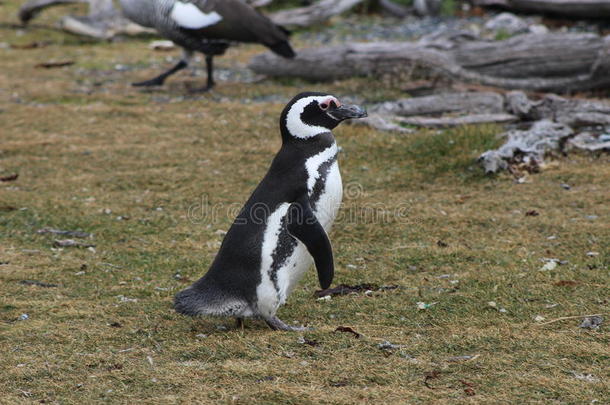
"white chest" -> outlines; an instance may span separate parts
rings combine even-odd
[[[323,191],[320,195],[315,207],[314,212],[318,220],[327,232],[328,233],[338,213],[342,200],[343,191],[342,186],[342,181],[339,169],[338,162],[334,161],[331,165],[327,174]]]
[[[314,212],[319,221],[328,232],[335,218],[342,200],[342,183],[338,165],[336,158],[338,152],[336,143],[333,144],[319,153],[307,159],[305,165],[307,173],[307,183],[308,193],[314,207]]]

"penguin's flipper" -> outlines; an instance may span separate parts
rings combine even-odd
[[[320,285],[324,289],[328,288],[333,280],[334,270],[332,247],[326,232],[315,216],[309,203],[308,198],[303,198],[298,201],[292,203],[286,215],[287,223],[287,229],[290,235],[302,242],[306,247],[308,251],[314,259]]]

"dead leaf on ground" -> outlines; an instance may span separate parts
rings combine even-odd
[[[340,326],[336,328],[334,332],[341,332],[350,333],[354,335],[357,339],[361,337],[362,335],[354,330],[354,329],[350,327]]]
[[[441,240],[438,240],[437,242],[437,246],[444,248],[450,246],[447,243]]]
[[[538,216],[540,215],[538,211],[534,210],[529,210],[524,214],[527,216]]]
[[[555,286],[563,287],[570,286],[575,286],[582,283],[579,282],[574,280],[561,280],[554,283],[552,284]]]
[[[0,178],[0,182],[9,182],[14,181],[18,179],[19,175],[18,173],[15,173],[13,174],[1,177]]]
[[[471,383],[463,380],[460,380],[460,382],[467,388],[464,388],[464,391],[467,396],[472,396],[476,395],[476,392],[474,390],[474,384]]]
[[[22,49],[24,50],[29,49],[33,49],[42,48],[47,46],[51,43],[47,41],[36,41],[25,44],[11,44],[10,47],[12,49]]]
[[[35,65],[36,68],[43,68],[47,69],[52,68],[58,68],[68,66],[75,64],[75,62],[70,60],[68,61],[52,61],[40,63]]]
[[[351,286],[345,284],[341,284],[335,287],[323,290],[319,290],[315,291],[314,295],[319,298],[327,296],[331,296],[346,295],[356,292],[367,291],[385,291],[397,289],[400,287],[396,285],[379,286],[375,284],[369,283],[365,283]]]
[[[431,389],[435,389],[435,388],[429,385],[429,381],[434,379],[438,379],[439,378],[441,373],[437,369],[432,371],[427,372],[423,375],[425,376],[424,380],[424,384],[427,388]]]
[[[473,387],[473,385],[464,381],[461,381],[463,385],[469,385],[464,388],[464,393],[468,396],[475,396],[476,394],[476,393],[472,387]]]

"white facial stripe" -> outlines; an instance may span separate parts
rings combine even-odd
[[[301,115],[303,112],[305,107],[313,101],[320,103],[328,99],[328,96],[311,96],[300,99],[291,106],[286,118],[286,126],[291,135],[295,137],[304,139],[312,137],[322,133],[329,132],[329,129],[319,126],[308,125],[301,120]]]
[[[332,145],[321,152],[307,159],[305,163],[305,166],[308,174],[307,185],[309,193],[311,193],[316,182],[320,175],[319,170],[320,166],[325,162],[329,160],[334,157],[337,153],[337,146],[335,142]]]
[[[191,3],[184,3],[177,1],[171,11],[170,17],[179,25],[184,28],[193,29],[201,29],[215,24],[222,20],[222,18],[217,12],[205,13],[201,11],[198,7]]]

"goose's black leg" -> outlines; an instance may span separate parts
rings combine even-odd
[[[156,77],[152,79],[140,82],[132,83],[132,86],[140,87],[143,86],[161,86],[164,82],[166,78],[179,71],[187,67],[188,63],[184,60],[180,60],[177,64],[167,71]]]
[[[239,329],[244,329],[244,318],[238,317],[236,319],[236,328]]]
[[[192,90],[192,92],[206,92],[210,90],[214,87],[215,83],[213,77],[213,55],[209,54],[206,54],[205,57],[207,72],[207,85],[204,87]]]
[[[213,76],[213,55],[206,55],[206,59],[207,77],[207,86],[206,86],[208,90],[212,88],[215,84]]]

